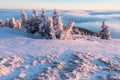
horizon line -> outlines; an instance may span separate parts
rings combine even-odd
[[[57,10],[97,10],[97,11],[110,11],[111,10],[111,11],[114,10],[114,11],[120,10],[120,9],[57,9]],[[42,10],[42,9],[45,9],[45,10],[54,10],[54,9],[49,9],[49,8],[0,8],[0,9],[16,9],[17,10],[18,9],[19,10],[25,9],[25,10],[32,10],[32,9],[35,9],[35,10]],[[56,8],[55,8],[56,9]]]

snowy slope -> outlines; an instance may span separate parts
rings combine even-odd
[[[15,29],[4,28],[0,28],[0,80],[103,80],[101,79],[106,80],[111,79],[120,80],[120,39],[104,40],[94,37],[86,37],[85,39],[75,40],[53,40],[37,39],[33,39],[29,37],[28,36],[24,31],[20,31]]]

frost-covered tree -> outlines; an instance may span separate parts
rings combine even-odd
[[[105,25],[105,22],[102,22],[102,27],[101,25],[102,30],[100,31],[100,35],[101,39],[104,39],[109,40],[111,38],[110,33],[110,32],[107,25]]]
[[[60,39],[65,40],[71,39],[71,35],[73,26],[74,26],[74,22],[73,21],[69,23],[68,24],[68,25],[64,27],[64,30],[62,31]]]
[[[16,20],[16,19],[12,17],[13,18],[8,19],[8,17],[5,23],[5,26],[8,27],[12,28],[21,29],[23,28],[22,24],[22,20]]]
[[[4,24],[3,20],[0,19],[0,27],[1,27],[5,26],[5,22]]]
[[[38,17],[38,12],[35,10],[33,10],[33,14],[31,15],[33,15],[33,19],[37,19]]]
[[[22,22],[22,24],[25,28],[27,21],[28,23],[28,20],[27,13],[24,11],[21,12]]]
[[[27,13],[24,11],[21,12],[22,20],[22,21],[27,22],[28,20]]]
[[[41,18],[45,18],[46,17],[45,10],[43,8],[42,11]]]
[[[30,27],[32,32],[36,33],[39,29],[38,27],[40,22],[39,18],[38,17],[38,12],[35,10],[33,10],[33,18],[29,20]]]
[[[22,20],[16,20],[16,27],[14,28],[21,29],[23,28],[22,24]]]
[[[22,21],[22,25],[26,30],[27,32],[31,34],[35,33],[35,31],[33,31],[33,24],[32,26],[33,22],[30,18],[29,20],[27,16],[27,13],[24,11],[21,12]]]
[[[36,32],[35,28],[34,24],[35,26],[36,21],[32,19],[28,19],[27,15],[28,14],[24,11],[21,12],[22,21],[22,25],[26,30],[27,32],[32,34]],[[35,18],[36,15],[36,12],[34,11],[33,10],[34,14],[33,12]]]
[[[50,39],[56,39],[55,32],[54,27],[53,29],[52,18],[48,17],[46,17],[45,25],[45,29],[46,37]]]
[[[17,26],[15,18],[11,17],[13,18],[9,19],[9,27],[14,28]]]
[[[16,20],[16,19],[12,17],[11,19],[7,19],[6,23],[4,24],[7,26],[11,28],[22,29],[22,21],[20,20]]]
[[[40,19],[40,23],[38,27],[39,29],[39,33],[43,36],[45,36],[45,32],[46,30],[45,29],[46,17],[44,9],[42,9],[42,13]]]
[[[55,35],[55,31],[54,31],[52,18],[49,17],[45,15],[45,12],[43,8],[42,11],[42,12],[40,20],[41,22],[38,27],[39,27],[39,33],[43,36],[47,38],[54,39],[56,39]]]
[[[7,18],[5,24],[5,26],[9,27],[10,22],[9,24],[9,18]]]
[[[63,25],[60,14],[59,13],[55,8],[54,13],[54,14],[52,18],[53,20],[53,25],[55,32],[56,37],[59,39],[61,35],[61,33],[63,30]]]

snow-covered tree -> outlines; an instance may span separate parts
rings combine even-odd
[[[16,20],[16,25],[18,25],[14,28],[18,29],[22,29],[23,28],[22,24],[22,20]]]
[[[73,26],[74,26],[74,22],[73,21],[69,23],[68,24],[68,25],[64,27],[64,30],[62,31],[60,39],[65,40],[71,39],[71,35]]]
[[[53,20],[53,25],[55,32],[56,37],[59,39],[61,35],[61,33],[63,30],[63,25],[60,14],[59,13],[55,8],[54,13],[54,14],[52,18]]]
[[[14,17],[13,16],[10,20],[9,18],[9,27],[14,28],[17,26],[16,21]]]
[[[26,21],[24,22],[28,21],[27,13],[24,11],[23,10],[21,14],[22,18],[22,21]]]
[[[2,22],[4,21],[0,19],[0,27],[1,27],[5,26],[4,22]]]
[[[56,39],[54,27],[53,29],[53,23],[52,18],[48,17],[47,18],[47,24],[46,24],[49,28],[48,27],[49,32],[48,32],[50,40],[51,39]]]
[[[43,36],[45,36],[45,32],[46,30],[45,29],[46,17],[44,9],[42,9],[42,13],[40,19],[40,24],[38,25],[39,31],[39,33]]]
[[[39,27],[39,33],[43,36],[47,38],[54,39],[56,39],[55,35],[55,31],[54,31],[52,18],[49,17],[45,15],[45,12],[43,8],[42,11],[42,12],[40,20],[41,22],[38,27]]]
[[[5,24],[5,26],[9,27],[10,22],[9,24],[9,18],[7,18]]]
[[[107,25],[105,25],[105,22],[102,22],[102,27],[101,25],[102,30],[100,31],[100,35],[101,39],[104,39],[109,40],[111,38],[110,33],[110,32]]]
[[[32,17],[32,19],[28,19],[27,15],[28,14],[24,11],[21,12],[22,21],[22,25],[26,30],[27,32],[32,34],[36,32],[34,29],[35,29],[35,25],[34,27],[36,21],[35,20],[34,21]],[[34,11],[33,10],[34,14],[33,12],[35,18],[36,15],[36,12]]]
[[[41,18],[42,18],[46,17],[45,10],[43,8],[42,11]]]
[[[38,17],[38,12],[35,10],[33,10],[33,14],[31,15],[33,15],[33,19],[37,19]]]
[[[21,20],[16,20],[16,19],[12,17],[13,18],[8,19],[8,17],[5,23],[5,26],[8,27],[12,28],[21,29],[23,28],[22,24],[22,20],[20,19]]]
[[[27,13],[24,11],[21,12],[22,21],[22,25],[25,26],[28,21]]]

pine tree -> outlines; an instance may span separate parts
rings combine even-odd
[[[45,18],[46,17],[45,10],[43,8],[42,11],[41,18]]]
[[[71,39],[71,33],[73,29],[72,29],[74,25],[74,24],[73,20],[72,22],[68,23],[68,25],[64,27],[64,31],[62,31],[60,39],[65,40]]]
[[[6,27],[9,27],[10,23],[9,22],[9,18],[7,18],[5,24]]]
[[[110,32],[107,25],[105,25],[105,22],[102,22],[102,27],[101,25],[102,30],[100,32],[101,39],[104,39],[109,40],[111,38],[110,33]]]
[[[54,27],[53,29],[53,25],[52,18],[48,17],[46,17],[46,19],[45,30],[47,38],[52,39],[56,39],[55,32]]]
[[[43,36],[47,38],[54,39],[56,39],[55,35],[55,31],[54,31],[52,18],[49,17],[45,15],[45,12],[43,8],[42,11],[42,12],[40,20],[41,22],[38,27],[39,27],[39,33]]]
[[[17,27],[15,28],[19,29],[22,29],[23,28],[22,24],[22,20],[16,20],[16,23]]]
[[[28,14],[24,11],[21,12],[22,20],[22,25],[26,30],[28,33],[33,34],[37,31],[33,29],[35,28],[34,25],[35,21],[32,19],[28,19],[27,15]]]
[[[28,21],[27,13],[24,12],[26,11],[22,11],[21,13],[22,19],[22,21],[23,27]]]
[[[16,26],[16,22],[15,18],[11,17],[13,18],[9,19],[9,27],[11,28],[15,28]]]
[[[54,13],[54,14],[52,18],[53,20],[53,25],[55,32],[56,37],[59,39],[60,39],[61,33],[63,30],[63,25],[60,14],[59,13],[55,8]]]
[[[40,24],[38,26],[39,30],[39,34],[41,34],[41,36],[45,36],[45,24],[46,20],[45,22],[46,17],[44,9],[42,9],[42,13],[40,19]]]
[[[31,15],[33,15],[33,19],[37,19],[38,17],[38,12],[35,10],[33,10],[33,14]]]

